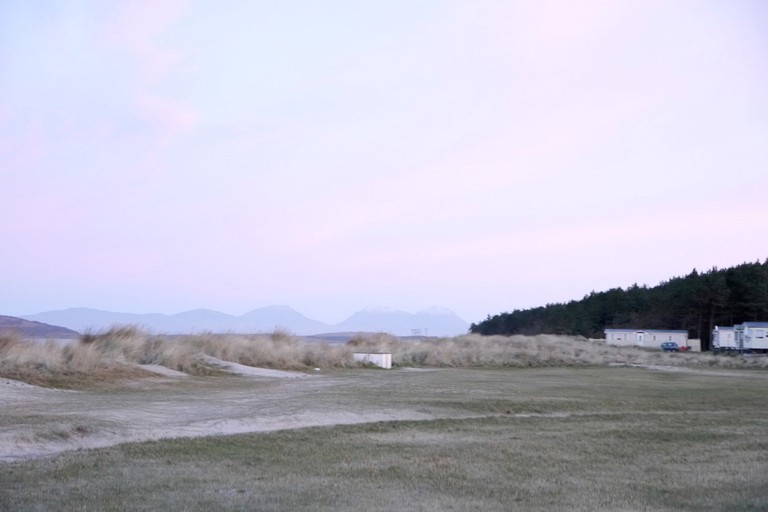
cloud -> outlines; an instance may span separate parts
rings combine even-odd
[[[184,60],[183,53],[160,43],[161,38],[173,24],[181,19],[187,7],[188,2],[184,0],[166,0],[159,2],[151,0],[136,0],[120,3],[118,8],[112,13],[111,21],[106,23],[105,34],[118,46],[123,48],[131,59],[136,61],[144,79],[150,84],[156,84],[169,76]]]
[[[114,11],[105,31],[114,45],[122,50],[127,62],[138,70],[138,76],[133,77],[133,100],[137,115],[158,133],[156,141],[162,147],[175,137],[196,127],[200,119],[200,114],[192,105],[165,91],[169,89],[169,84],[182,69],[186,59],[185,52],[164,42],[171,28],[182,20],[188,7],[188,2],[181,0],[157,2],[150,0],[137,0],[122,4]]]
[[[136,103],[139,114],[142,118],[158,129],[165,141],[171,139],[180,134],[191,130],[198,126],[200,117],[199,113],[187,103],[171,98],[154,95],[145,92],[137,94]]]

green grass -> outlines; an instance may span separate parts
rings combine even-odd
[[[355,410],[378,399],[382,407],[439,412],[454,416],[422,421],[394,421],[221,437],[165,440],[71,453],[52,458],[0,464],[0,510],[273,510],[354,511],[663,510],[768,510],[768,421],[767,374],[760,372],[732,372],[713,375],[653,372],[624,368],[547,368],[414,371],[337,371],[332,377],[334,384],[313,390],[312,396],[286,400],[286,407]],[[248,385],[243,381],[223,381],[228,386]]]

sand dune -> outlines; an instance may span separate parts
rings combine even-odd
[[[198,359],[227,372],[239,375],[257,377],[285,378],[292,379],[309,377],[307,373],[279,370],[254,367],[226,361],[201,353],[197,355]]]

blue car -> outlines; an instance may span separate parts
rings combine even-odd
[[[666,352],[679,352],[680,348],[677,343],[673,342],[665,342],[661,344],[661,349]]]

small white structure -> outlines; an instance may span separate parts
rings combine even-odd
[[[359,362],[370,363],[385,369],[391,369],[392,363],[392,357],[391,353],[353,353],[353,360]]]
[[[711,345],[713,351],[729,351],[737,349],[735,327],[729,327],[715,326],[712,333],[712,340]]]
[[[688,347],[688,332],[684,330],[667,330],[609,329],[605,329],[605,338],[607,343],[611,345],[632,346],[642,346],[658,348],[662,342],[675,342],[681,347]]]

